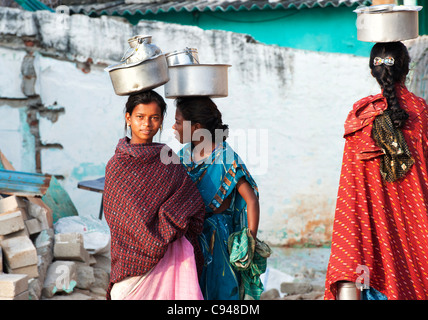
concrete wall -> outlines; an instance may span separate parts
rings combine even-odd
[[[223,114],[224,120],[231,128],[230,142],[246,162],[260,188],[261,214],[260,237],[273,245],[314,245],[329,244],[344,142],[342,138],[344,120],[354,101],[366,95],[379,92],[377,85],[369,74],[367,59],[351,55],[313,52],[249,42],[247,35],[220,31],[205,31],[198,28],[142,20],[136,27],[118,18],[89,18],[80,14],[64,17],[46,12],[29,13],[14,9],[0,9],[0,149],[19,171],[39,171],[64,177],[60,182],[70,195],[80,214],[97,216],[101,199],[99,194],[76,188],[78,181],[103,177],[106,163],[113,153],[117,142],[123,135],[123,110],[126,98],[115,95],[108,75],[103,69],[108,65],[118,61],[127,47],[126,39],[137,34],[151,34],[154,42],[165,52],[181,49],[187,46],[198,48],[201,63],[231,63],[229,74],[229,97],[215,100]],[[181,148],[172,135],[175,108],[172,100],[167,99],[168,109],[160,141],[167,143],[177,151]],[[163,95],[163,86],[156,91]]]

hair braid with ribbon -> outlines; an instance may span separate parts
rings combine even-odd
[[[408,114],[401,108],[396,94],[395,87],[396,83],[404,83],[406,77],[408,73],[409,69],[410,58],[407,49],[403,43],[399,42],[391,42],[389,43],[377,43],[373,46],[370,57],[370,68],[373,75],[383,90],[383,96],[387,99],[388,108],[393,125],[397,128],[401,128],[408,118]]]

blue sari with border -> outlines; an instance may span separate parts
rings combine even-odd
[[[251,185],[257,197],[259,196],[257,185],[251,176],[244,163],[226,141],[218,145],[209,157],[199,162],[193,162],[192,157],[192,144],[186,144],[178,154],[181,162],[189,175],[195,183],[204,200],[206,213],[203,231],[199,239],[204,258],[204,264],[201,276],[199,280],[202,292],[205,300],[239,300],[239,293],[240,279],[239,272],[235,271],[229,261],[228,244],[228,237],[234,232],[240,231],[247,226],[247,206],[245,201],[237,191],[236,187],[239,180],[243,177]],[[220,213],[212,214],[229,196],[231,201],[228,208]]]

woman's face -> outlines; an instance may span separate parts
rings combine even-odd
[[[183,144],[191,142],[192,137],[194,132],[197,128],[198,124],[193,125],[192,126],[190,121],[186,121],[183,116],[181,112],[177,107],[176,109],[175,118],[175,122],[172,128],[174,131],[175,138]]]
[[[135,107],[131,114],[127,113],[125,117],[128,126],[129,124],[132,132],[131,143],[151,143],[154,137],[158,131],[162,124],[163,119],[160,108],[156,102],[152,102],[148,104],[140,104]]]

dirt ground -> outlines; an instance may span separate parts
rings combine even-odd
[[[265,290],[261,296],[261,300],[323,300],[324,296],[324,288],[325,276],[330,252],[329,248],[273,248],[273,252],[270,258],[268,258],[268,266],[266,272],[261,277]],[[42,298],[42,300],[105,300],[106,289],[108,284],[104,275],[104,279],[98,279],[94,285],[87,289],[75,288],[72,293],[68,294],[65,293],[57,294],[50,298]],[[104,270],[106,268],[104,260]]]

